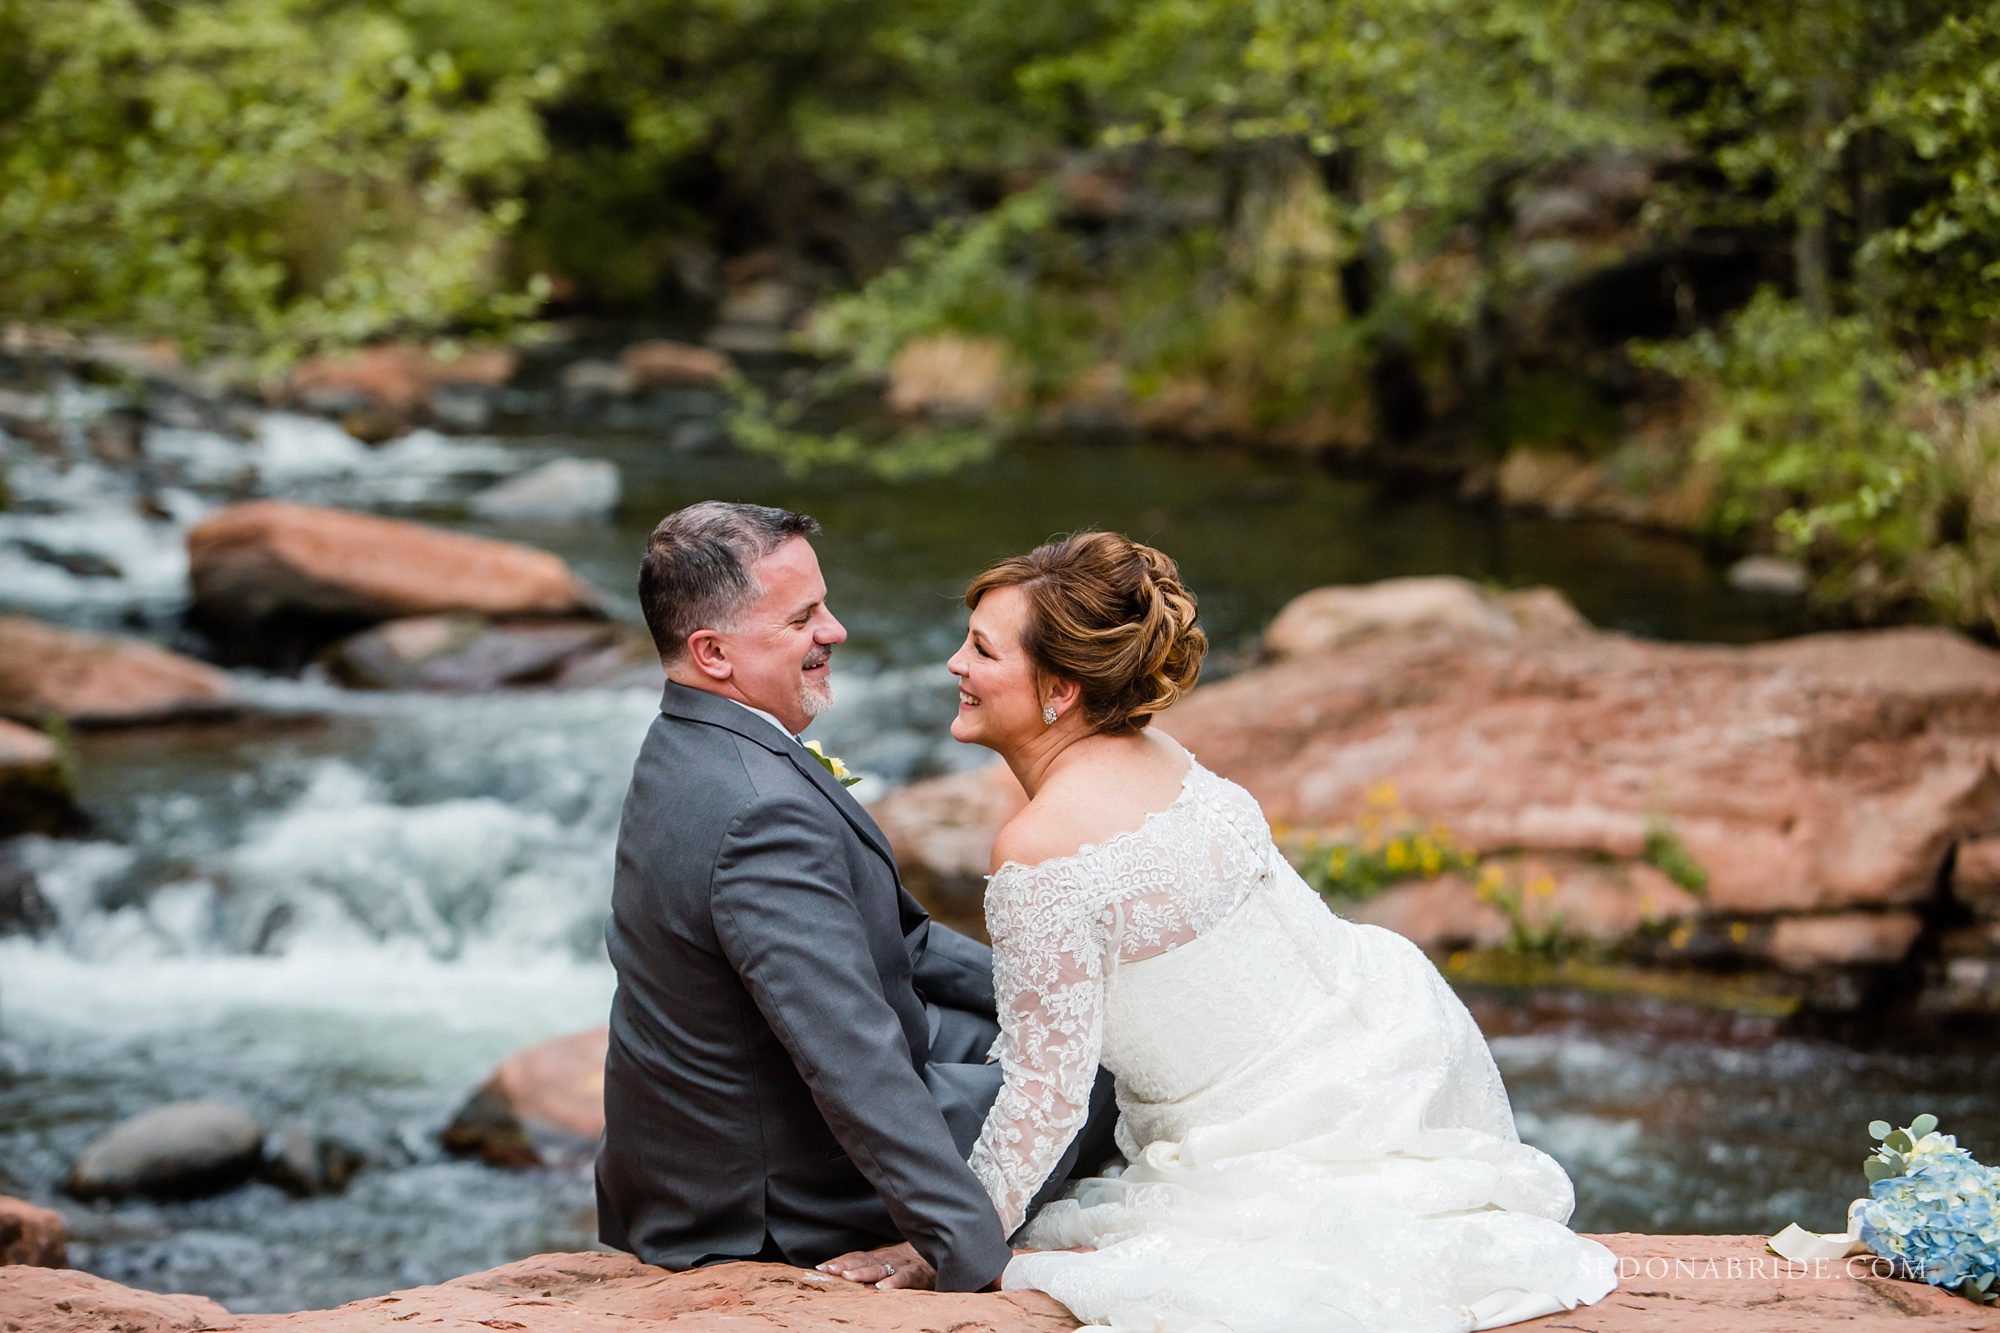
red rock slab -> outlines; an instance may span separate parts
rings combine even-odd
[[[905,1291],[883,1292],[785,1265],[733,1263],[678,1274],[651,1267],[625,1255],[579,1253],[544,1255],[442,1284],[352,1303],[329,1311],[243,1318],[243,1333],[358,1333],[432,1327],[510,1333],[602,1333],[607,1329],[645,1331],[671,1328],[674,1333],[730,1333],[849,1329],[865,1333],[1064,1333],[1077,1326],[1058,1303],[1038,1293],[962,1294]]]
[[[444,1283],[357,1301],[328,1311],[233,1316],[199,1297],[150,1295],[74,1272],[17,1269],[0,1278],[0,1332],[118,1333],[389,1333],[426,1328],[513,1333],[600,1333],[605,1329],[683,1333],[846,1329],[873,1333],[1066,1333],[1077,1324],[1055,1301],[1038,1293],[962,1294],[875,1290],[788,1266],[740,1262],[673,1274],[617,1253],[545,1254]],[[1513,1326],[1567,1333],[1817,1333],[1884,1333],[1916,1327],[1927,1333],[1991,1333],[2000,1327],[2000,1309],[1983,1308],[1931,1286],[1874,1275],[1866,1258],[1814,1267],[1789,1263],[1767,1253],[1760,1236],[1650,1236],[1622,1234],[1598,1236],[1620,1260],[1620,1287],[1598,1303]]]
[[[413,523],[284,501],[265,500],[236,505],[219,512],[188,533],[195,609],[207,620],[243,624],[283,616],[336,618],[374,622],[397,617],[459,611],[502,617],[534,617],[598,614],[598,598],[558,556],[529,547],[439,530]]]
[[[30,1266],[60,1268],[66,1265],[67,1227],[60,1213],[12,1197],[0,1195],[0,1266]]]
[[[1861,1333],[1918,1328],[1927,1333],[1989,1333],[2000,1328],[2000,1308],[1979,1306],[1936,1287],[1880,1275],[1881,1263],[1868,1256],[1816,1265],[1792,1263],[1767,1252],[1762,1236],[1658,1236],[1623,1233],[1597,1236],[1619,1259],[1620,1287],[1597,1304],[1531,1321],[1521,1328],[1579,1333],[1724,1333]]]
[[[71,1269],[16,1267],[0,1270],[0,1333],[197,1333],[241,1326],[233,1315],[213,1300],[195,1295],[163,1295],[139,1290]]]
[[[59,628],[23,617],[0,617],[0,713],[36,724],[53,713],[78,726],[117,725],[226,714],[237,709],[237,692],[231,678],[220,670],[138,639]]]
[[[443,1133],[444,1145],[456,1152],[476,1156],[495,1166],[535,1166],[591,1152],[604,1126],[603,1092],[608,1026],[552,1039],[525,1048],[506,1059],[466,1103]]]

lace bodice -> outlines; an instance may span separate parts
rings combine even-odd
[[[984,909],[994,948],[994,979],[1001,1034],[996,1046],[1005,1082],[969,1160],[1010,1233],[1022,1223],[1027,1204],[1082,1126],[1103,1048],[1107,984],[1113,969],[1188,945],[1233,911],[1270,872],[1270,831],[1253,797],[1191,760],[1178,796],[1135,829],[1031,867],[1007,862],[989,880]]]

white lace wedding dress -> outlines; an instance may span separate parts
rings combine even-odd
[[[1002,1285],[1048,1292],[1084,1321],[1129,1329],[1411,1333],[1488,1328],[1598,1300],[1616,1285],[1612,1253],[1567,1229],[1573,1187],[1556,1161],[1518,1140],[1506,1091],[1476,1023],[1425,956],[1402,936],[1332,914],[1277,850],[1259,807],[1246,791],[1191,762],[1177,798],[1133,831],[1033,867],[1004,864],[987,887],[1005,1083],[970,1160],[1010,1231],[1082,1123],[1099,1062],[1116,1076],[1122,1173],[1084,1182],[1036,1216],[1014,1243],[1046,1252],[1016,1256]]]

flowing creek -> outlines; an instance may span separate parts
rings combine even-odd
[[[243,1312],[322,1306],[466,1272],[544,1250],[588,1247],[595,1238],[587,1167],[506,1173],[443,1156],[436,1132],[498,1059],[527,1042],[602,1022],[612,982],[600,935],[624,779],[657,700],[652,691],[532,692],[464,698],[346,693],[319,683],[244,676],[272,716],[241,724],[81,737],[81,793],[99,828],[90,840],[16,843],[59,920],[42,938],[0,937],[0,1190],[63,1208],[78,1265],[139,1287],[206,1293]],[[853,636],[835,660],[840,705],[814,732],[868,778],[863,799],[916,777],[981,761],[945,736],[954,688],[941,666],[962,632],[957,590],[982,563],[1076,526],[1113,526],[1160,545],[1180,559],[1226,670],[1286,599],[1313,586],[1423,572],[1559,587],[1596,623],[1661,638],[1751,641],[1808,627],[1795,605],[1733,593],[1690,547],[1624,530],[1493,515],[1423,492],[1336,477],[1304,462],[1146,446],[1020,447],[951,477],[896,485],[839,476],[794,480],[769,463],[728,453],[663,450],[656,432],[559,432],[460,440],[424,433],[369,451],[320,421],[271,414],[249,444],[192,429],[154,432],[141,470],[53,463],[5,440],[18,508],[0,515],[0,607],[77,625],[133,627],[172,641],[185,587],[184,530],[218,503],[266,493],[422,518],[557,550],[633,617],[632,575],[646,530],[660,513],[700,497],[759,499],[818,515],[832,604]],[[1555,1154],[1576,1179],[1580,1230],[1771,1232],[1789,1221],[1834,1228],[1860,1182],[1867,1121],[1931,1111],[1988,1161],[2000,1151],[1986,1052],[1869,1050],[1684,1024],[1627,1004],[1540,1005],[1488,994],[1475,999],[1513,1093],[1523,1137]],[[117,1120],[170,1099],[214,1095],[242,1102],[272,1127],[297,1124],[349,1139],[372,1159],[345,1194],[299,1202],[261,1183],[204,1202],[83,1206],[57,1193],[75,1154]],[[481,484],[554,456],[604,456],[622,468],[626,501],[614,523],[503,526],[467,522],[461,500]],[[19,541],[110,559],[122,572],[80,577],[23,553]],[[132,498],[143,487],[164,517],[135,517]]]

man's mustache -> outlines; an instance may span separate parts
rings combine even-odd
[[[831,648],[823,648],[804,659],[803,669],[814,669],[825,664],[830,660]]]

